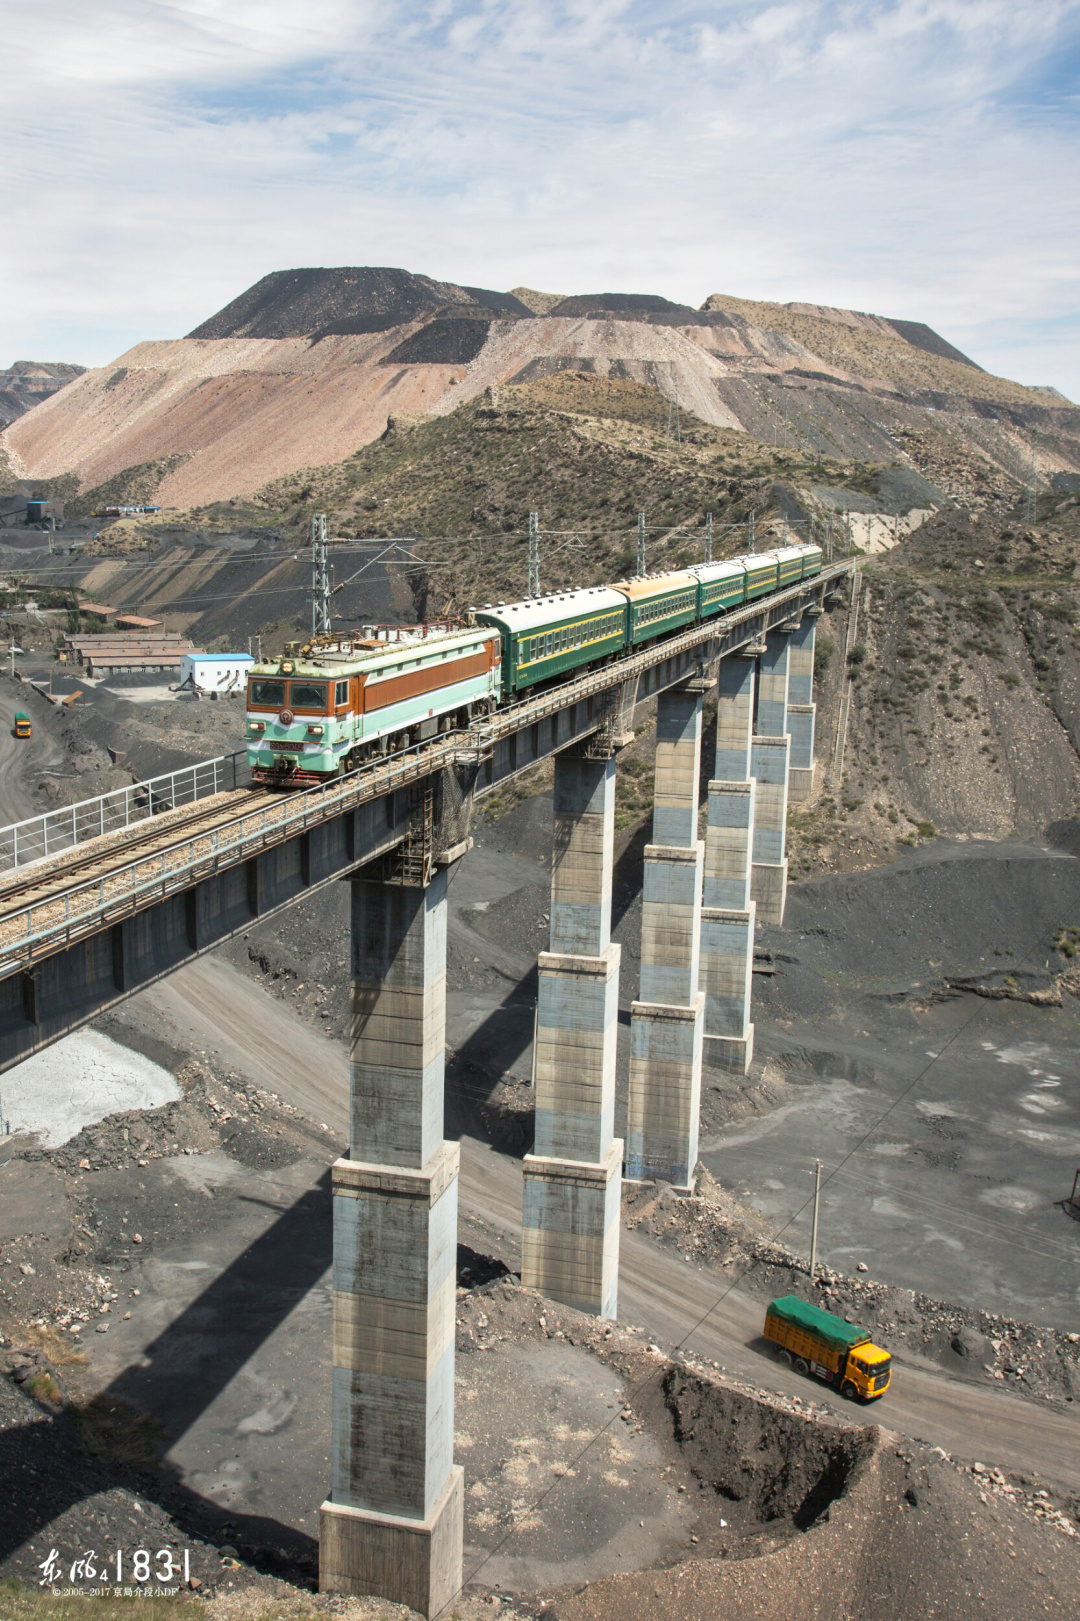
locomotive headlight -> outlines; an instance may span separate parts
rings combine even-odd
[[[307,734],[312,737],[322,737],[324,732],[324,727],[321,725],[308,725],[307,730]]]
[[[257,721],[249,721],[248,725],[249,735],[257,736],[265,731],[265,723]]]

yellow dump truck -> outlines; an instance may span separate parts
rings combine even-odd
[[[804,1374],[812,1374],[838,1389],[846,1399],[876,1400],[888,1389],[891,1377],[891,1355],[873,1342],[866,1331],[813,1304],[794,1296],[785,1296],[772,1301],[767,1310],[763,1336],[777,1348],[777,1359]]]
[[[29,738],[31,734],[31,723],[29,715],[22,711],[16,711],[14,718],[14,735],[18,738]]]

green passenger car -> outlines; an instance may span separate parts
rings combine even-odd
[[[823,562],[823,553],[821,547],[814,543],[802,543],[798,549],[803,555],[803,565],[802,578],[807,579],[820,574]]]
[[[669,633],[687,624],[696,622],[698,613],[699,583],[696,575],[688,570],[642,577],[618,583],[613,589],[625,597],[629,605],[629,646],[635,646]]]
[[[777,565],[777,590],[799,582],[803,577],[804,552],[801,545],[779,548],[772,554]]]
[[[775,553],[750,554],[743,559],[746,566],[746,601],[752,601],[769,594],[777,589],[778,566]]]
[[[744,603],[746,594],[746,573],[745,560],[736,558],[693,567],[691,571],[699,580],[699,598],[698,617],[703,621]]]
[[[472,612],[477,623],[498,628],[502,642],[502,680],[504,694],[522,693],[537,684],[624,650],[627,644],[627,601],[622,592],[606,586],[563,593],[513,604],[488,605]]]

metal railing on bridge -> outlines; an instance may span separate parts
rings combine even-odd
[[[411,747],[367,769],[300,792],[272,796],[271,802],[252,810],[227,812],[223,824],[185,836],[180,826],[165,848],[148,851],[63,889],[0,914],[0,978],[29,963],[190,886],[194,882],[293,837],[366,800],[387,793],[452,764],[462,746],[463,734],[449,734],[435,743]]]
[[[251,783],[245,750],[201,762],[30,818],[0,830],[0,874],[54,856],[91,839],[99,838],[154,816]]]

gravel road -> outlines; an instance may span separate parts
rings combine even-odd
[[[36,774],[68,764],[57,743],[46,727],[38,722],[38,709],[46,703],[31,690],[0,675],[0,826],[5,827],[34,815],[38,810],[29,792],[28,781]],[[18,708],[32,715],[32,739],[16,739],[13,734],[14,714]]]
[[[219,958],[205,958],[179,971],[142,996],[196,1049],[214,1053],[225,1063],[336,1131],[345,1131],[348,1061],[341,1045],[307,1026],[280,1003]],[[1080,1489],[1080,1415],[900,1364],[882,1421],[963,1458],[1036,1475],[1070,1490]],[[623,1231],[619,1314],[664,1342],[681,1343],[764,1388],[805,1397],[825,1393],[776,1364],[754,1347],[761,1325],[761,1304],[710,1269],[678,1263],[645,1234]],[[503,1237],[507,1258],[513,1259],[520,1236],[521,1163],[466,1137],[462,1141],[461,1206]],[[712,1300],[718,1304],[702,1319]]]

